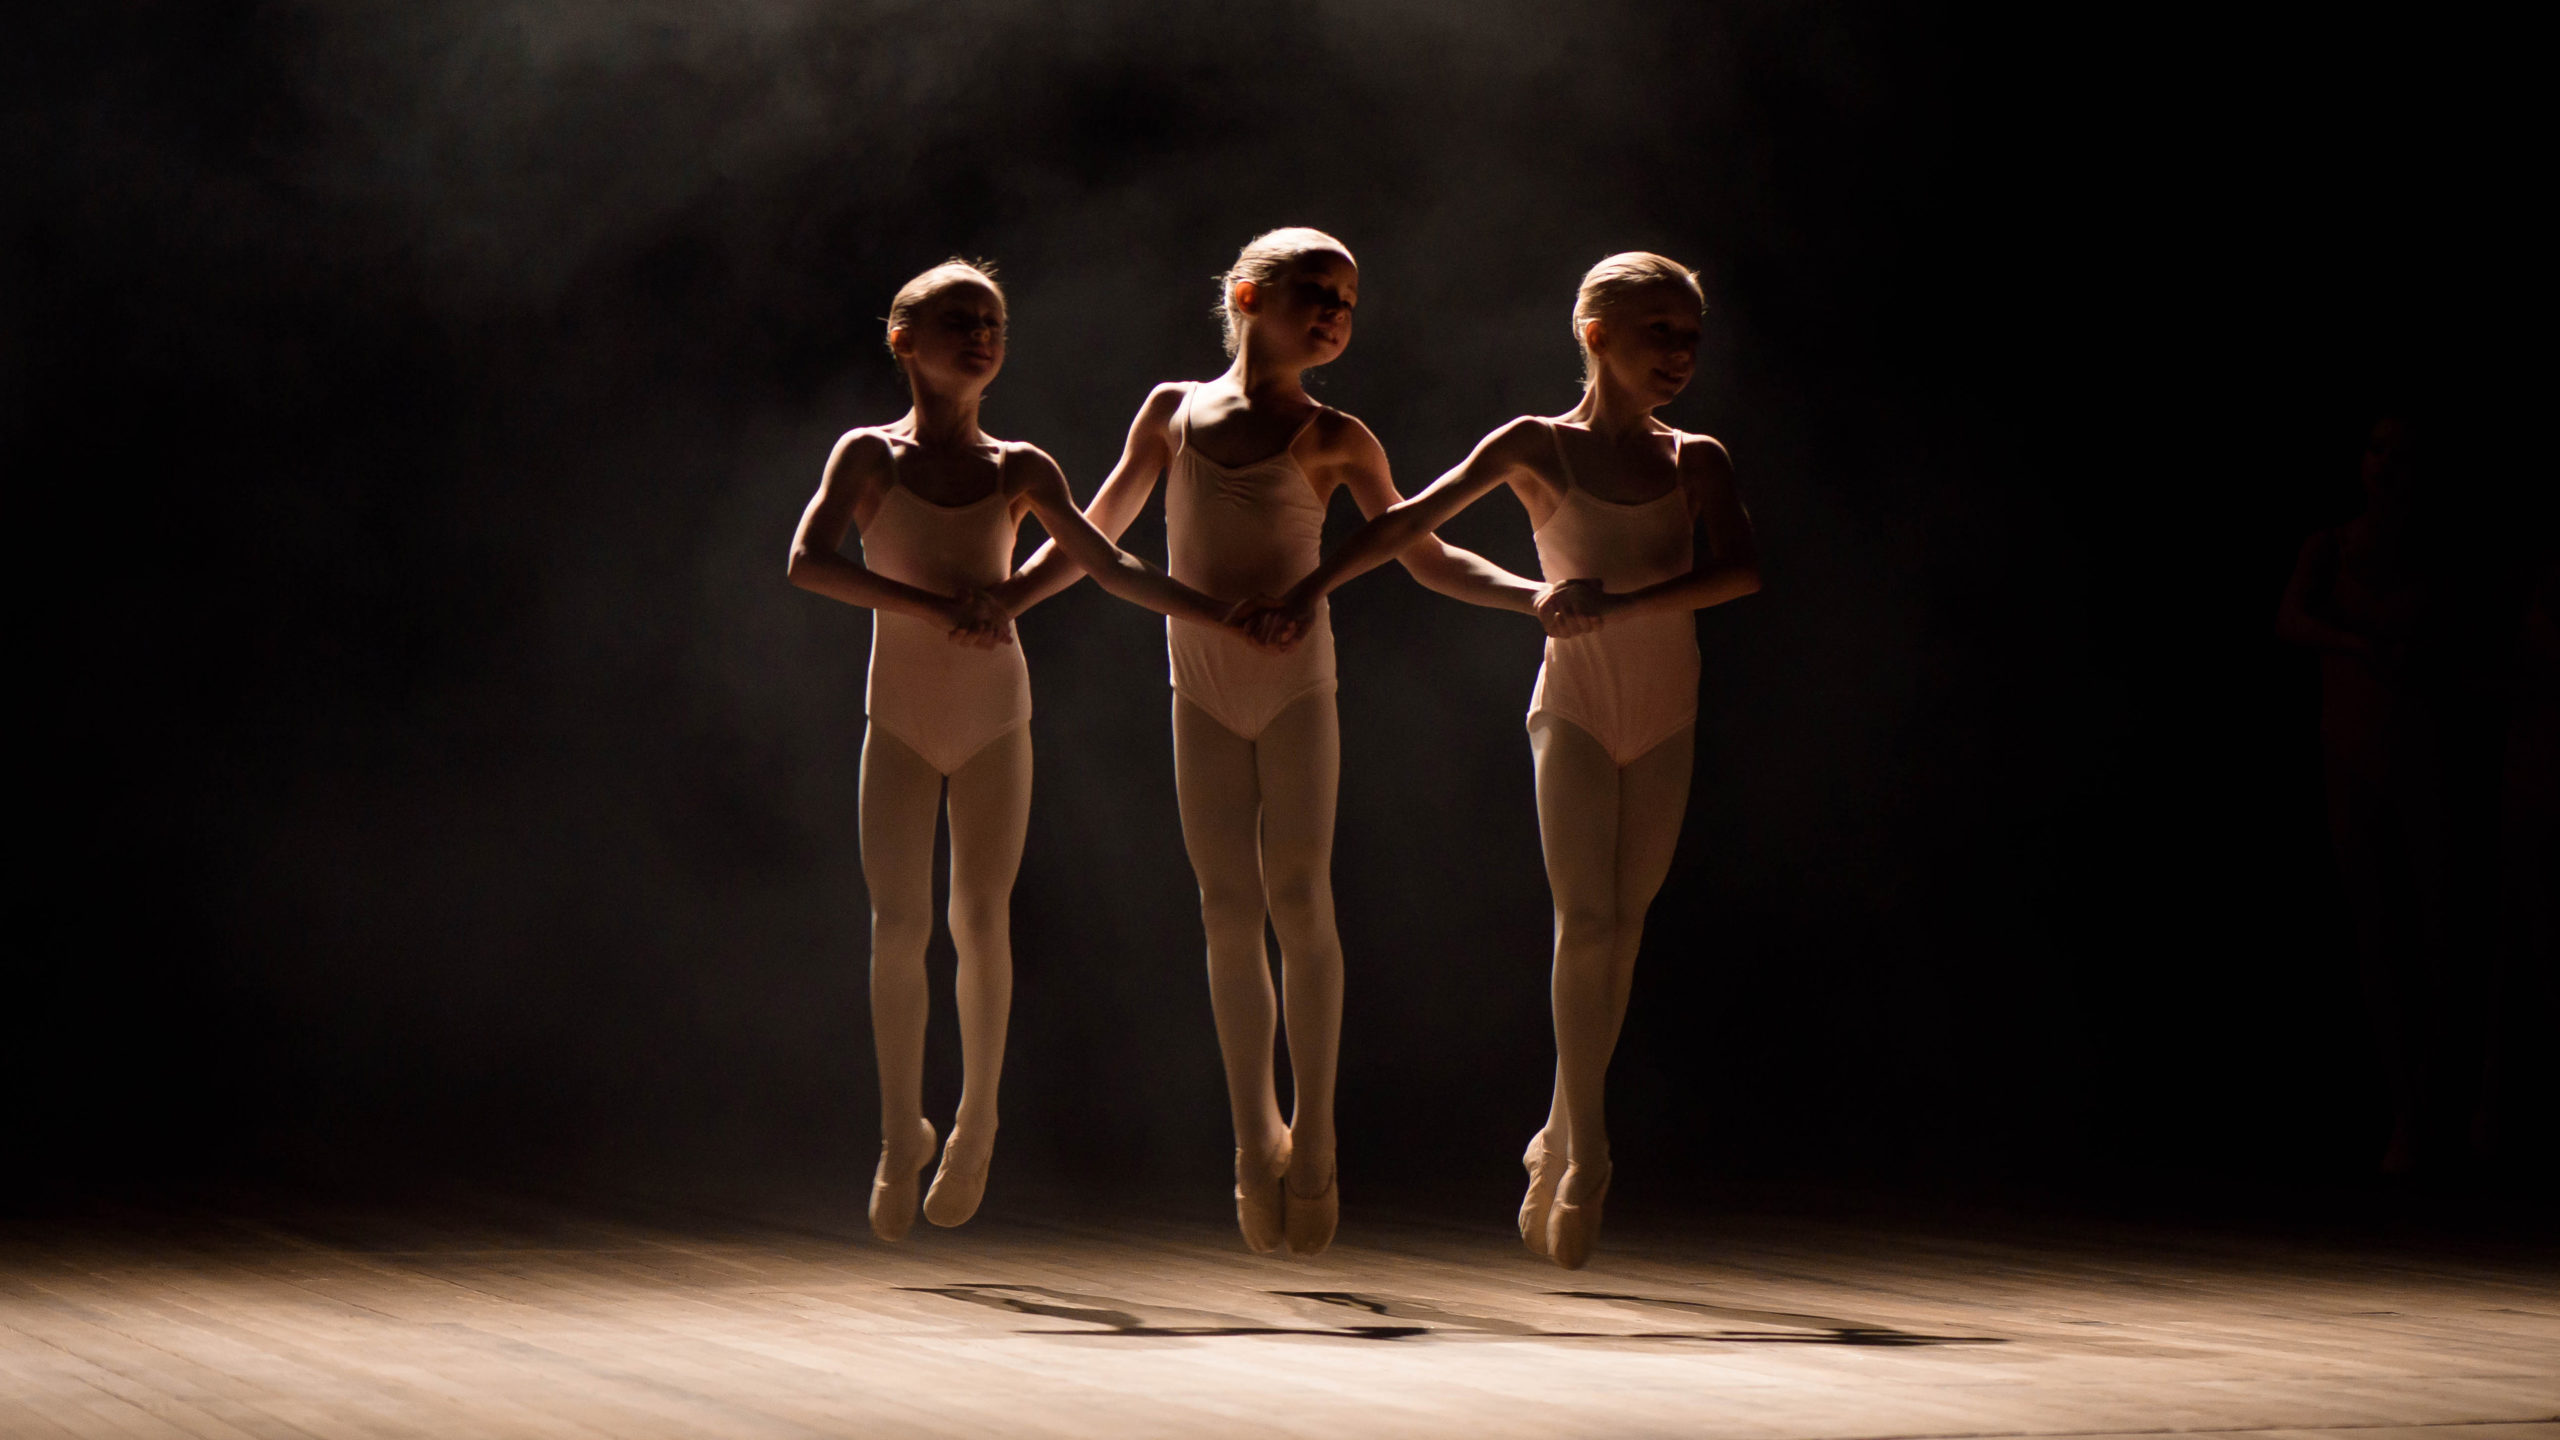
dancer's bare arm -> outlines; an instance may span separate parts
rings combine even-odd
[[[1052,537],[1041,553],[1060,553],[1114,596],[1163,614],[1212,625],[1223,623],[1233,606],[1204,595],[1118,547],[1076,507],[1062,472],[1051,457],[1033,446],[1022,445],[1008,457],[1009,487],[1029,502],[1032,512]]]
[[[1189,389],[1182,383],[1157,385],[1134,418],[1120,459],[1083,515],[1100,537],[1115,543],[1143,508],[1172,455],[1171,423]],[[1087,571],[1059,546],[1057,529],[1051,528],[1051,538],[1009,579],[994,590],[1010,614],[1017,615],[1080,579]]]
[[[889,444],[874,432],[853,431],[840,438],[827,463],[819,485],[795,532],[787,573],[791,584],[852,605],[904,614],[941,626],[955,641],[983,646],[1012,643],[1010,620],[988,592],[972,591],[956,597],[944,596],[880,575],[840,550],[858,515],[874,512],[891,480]]]
[[[1587,609],[1603,621],[1612,616],[1707,608],[1759,591],[1761,580],[1752,525],[1734,486],[1730,458],[1721,443],[1700,436],[1680,448],[1681,483],[1695,499],[1697,520],[1706,542],[1703,555],[1688,573],[1631,592],[1609,593],[1587,579],[1570,582],[1552,599],[1555,609]]]
[[[1504,568],[1471,551],[1449,545],[1427,531],[1393,554],[1419,583],[1432,590],[1469,603],[1530,614],[1543,586]],[[1372,432],[1358,419],[1332,411],[1323,422],[1337,429],[1325,447],[1329,479],[1348,488],[1364,517],[1373,521],[1405,500],[1393,486],[1387,456]]]
[[[1300,622],[1311,616],[1315,602],[1346,581],[1390,559],[1405,556],[1420,541],[1494,487],[1529,475],[1538,422],[1526,418],[1511,422],[1484,438],[1467,458],[1414,497],[1391,503],[1340,545],[1284,598],[1280,610]],[[1498,575],[1520,580],[1476,557],[1468,557]],[[1486,598],[1461,595],[1478,603],[1497,604],[1488,591]],[[1468,553],[1444,545],[1442,552],[1467,557]],[[1479,577],[1470,576],[1466,583],[1473,586]],[[1503,608],[1529,608],[1510,605],[1505,598]]]

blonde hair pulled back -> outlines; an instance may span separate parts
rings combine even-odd
[[[996,296],[1000,312],[1006,309],[1007,301],[1002,287],[995,277],[993,262],[973,261],[955,256],[920,273],[901,286],[893,298],[885,323],[884,342],[889,344],[894,355],[894,333],[899,329],[912,327],[919,311],[940,294],[957,286],[973,284],[983,286]]]
[[[1233,265],[1217,277],[1219,300],[1214,312],[1221,318],[1226,352],[1231,356],[1239,352],[1245,315],[1235,305],[1234,288],[1238,281],[1252,281],[1257,287],[1266,286],[1292,271],[1303,261],[1316,255],[1331,254],[1353,261],[1347,246],[1327,233],[1309,227],[1294,226],[1275,229],[1258,236],[1244,246]]]
[[[1696,299],[1702,313],[1706,306],[1696,272],[1667,257],[1651,252],[1623,252],[1606,258],[1591,267],[1582,279],[1572,314],[1572,330],[1582,357],[1586,385],[1596,378],[1597,368],[1586,337],[1586,325],[1646,289],[1663,284],[1677,284],[1688,290]]]

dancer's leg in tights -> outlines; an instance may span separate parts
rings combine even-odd
[[[1542,714],[1531,727],[1542,844],[1554,902],[1555,944],[1552,995],[1558,1054],[1555,1091],[1545,1135],[1550,1155],[1579,1167],[1559,1198],[1578,1204],[1586,1197],[1573,1187],[1604,1180],[1609,1152],[1604,1113],[1605,1075],[1625,1014],[1646,911],[1667,875],[1683,820],[1693,760],[1693,729],[1686,727],[1624,767],[1617,765],[1595,737],[1568,721]]]
[[[997,1096],[1005,1050],[1012,983],[1009,902],[1025,845],[1031,797],[1032,751],[1029,726],[1025,723],[986,745],[951,776],[948,789],[951,879],[948,919],[957,957],[955,988],[964,1071],[963,1090],[943,1161],[945,1171],[981,1169],[991,1152],[997,1127]],[[931,1213],[940,1224],[968,1218],[963,1211],[955,1216]],[[965,1208],[974,1212],[974,1195]]]
[[[908,745],[874,725],[865,738],[860,799],[863,867],[873,906],[871,997],[879,1074],[884,1158],[882,1174],[904,1184],[931,1155],[934,1135],[922,1117],[922,1064],[929,1001],[923,960],[931,929],[931,870],[935,817],[944,797],[944,779]],[[1005,733],[964,764],[949,780],[952,874],[949,919],[958,959],[956,987],[965,1080],[946,1168],[980,1169],[993,1144],[1011,989],[1009,897],[1027,834],[1032,750],[1027,725]],[[937,1220],[956,1224],[976,1208],[974,1191]],[[903,1231],[903,1215],[890,1228]]]
[[[883,1178],[906,1183],[931,1156],[933,1138],[922,1117],[922,1067],[928,1007],[924,958],[932,927],[932,862],[936,813],[940,805],[943,777],[909,746],[876,724],[867,728],[862,757],[859,810],[862,867],[872,906],[871,1005],[880,1093]],[[912,1199],[889,1229],[901,1234],[912,1215]]]
[[[1331,1180],[1335,1153],[1334,1105],[1344,984],[1344,964],[1331,887],[1331,856],[1339,786],[1340,740],[1335,696],[1329,692],[1302,697],[1274,719],[1255,743],[1262,804],[1262,881],[1282,959],[1283,1004],[1294,1094],[1290,1175],[1294,1192],[1312,1195]]]
[[[1293,703],[1254,741],[1245,741],[1179,695],[1173,702],[1177,783],[1186,844],[1200,885],[1212,1002],[1225,1066],[1241,1167],[1277,1152],[1284,1137],[1273,1070],[1274,994],[1261,938],[1266,913],[1282,947],[1282,988],[1295,1093],[1295,1115],[1287,1128],[1290,1188],[1301,1194],[1320,1192],[1331,1178],[1334,1153],[1333,1103],[1342,998],[1342,958],[1330,888],[1330,857],[1339,774],[1339,730],[1333,696],[1324,692]]]

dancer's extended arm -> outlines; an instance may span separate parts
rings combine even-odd
[[[1426,588],[1468,603],[1530,614],[1544,586],[1510,571],[1473,552],[1446,544],[1427,530],[1391,554]],[[1380,517],[1405,502],[1392,483],[1387,456],[1373,434],[1358,419],[1335,412],[1332,422],[1342,429],[1328,449],[1337,481],[1349,488],[1356,504],[1373,525],[1362,528],[1364,536]]]
[[[1528,472],[1537,421],[1524,419],[1511,422],[1484,438],[1465,460],[1415,496],[1373,512],[1364,498],[1363,507],[1373,518],[1341,544],[1284,597],[1279,610],[1301,625],[1311,616],[1316,601],[1350,579],[1393,558],[1405,558],[1419,580],[1433,588],[1477,603],[1529,611],[1543,588],[1453,546],[1412,554],[1436,529],[1493,488]],[[1529,587],[1523,603],[1512,603],[1511,581]],[[1435,579],[1453,581],[1460,589],[1433,583]],[[1467,573],[1479,565],[1487,574]],[[1383,454],[1378,461],[1383,482]]]
[[[1152,391],[1132,422],[1122,456],[1083,515],[1104,541],[1116,542],[1140,512],[1172,455],[1171,423],[1188,390],[1183,384],[1164,384]],[[1051,526],[1051,536],[1012,577],[995,588],[994,593],[1010,614],[1018,614],[1079,580],[1087,571],[1059,544],[1059,531]]]
[[[1049,455],[1026,444],[1011,457],[1011,465],[1018,468],[1018,490],[1052,538],[1032,565],[1054,550],[1116,597],[1157,612],[1210,625],[1222,624],[1233,606],[1202,594],[1120,548],[1077,509],[1062,472]],[[1034,566],[1026,565],[1023,574],[1028,576]]]
[[[795,532],[787,573],[791,584],[852,605],[909,615],[943,627],[955,641],[985,646],[1012,642],[1011,625],[999,604],[984,591],[971,591],[957,597],[945,596],[883,576],[840,551],[863,501],[877,502],[889,481],[889,447],[879,435],[857,430],[841,437],[830,456],[818,487]]]

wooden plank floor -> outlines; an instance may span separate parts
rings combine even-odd
[[[1152,1220],[1072,1225],[1004,1214],[894,1247],[809,1227],[487,1197],[408,1213],[146,1214],[0,1226],[0,1436],[155,1437],[1468,1436],[1922,1437],[2208,1433],[2560,1439],[2560,1290],[2547,1257],[2455,1252],[2378,1256],[2164,1230],[1885,1228],[1788,1218],[1613,1230],[1601,1258],[1579,1275],[1543,1265],[1498,1230],[1357,1216],[1334,1253],[1310,1263],[1252,1257],[1220,1226]]]

